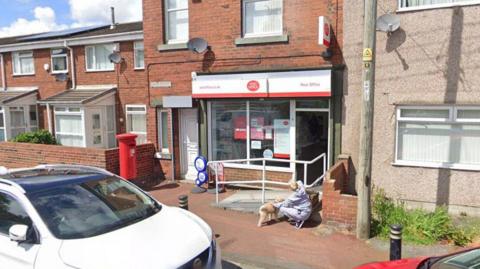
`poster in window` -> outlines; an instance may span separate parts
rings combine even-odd
[[[264,133],[263,129],[264,125],[264,117],[252,117],[251,119],[250,130],[251,128],[250,138],[253,140],[263,140],[264,138]]]
[[[290,131],[290,121],[287,119],[275,119],[274,122],[274,158],[290,159]]]
[[[246,117],[244,116],[236,116],[234,119],[234,139],[237,140],[246,140],[247,135],[246,132]]]

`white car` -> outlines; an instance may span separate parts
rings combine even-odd
[[[78,166],[46,165],[29,169],[13,170],[0,175],[0,268],[11,269],[162,269],[183,268],[187,269],[221,268],[221,256],[215,242],[215,236],[210,227],[201,219],[188,211],[179,208],[165,206],[137,187],[113,174],[97,168]]]

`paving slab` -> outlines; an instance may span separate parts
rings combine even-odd
[[[225,209],[257,214],[259,209],[262,204],[262,190],[242,190],[234,193],[230,196],[220,201],[218,205],[214,202],[212,204],[213,206]],[[265,193],[265,202],[272,202],[276,199],[286,199],[292,192],[286,191],[277,191],[267,190]]]

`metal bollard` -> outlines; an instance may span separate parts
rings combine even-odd
[[[178,197],[179,203],[179,207],[183,209],[188,210],[188,196],[186,195],[181,195]]]
[[[391,230],[390,231],[390,260],[392,261],[401,259],[401,254],[402,248],[401,250],[402,241],[401,239],[402,235],[402,231],[403,227],[401,225],[395,224],[390,226]]]

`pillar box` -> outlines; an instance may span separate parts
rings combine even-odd
[[[137,178],[136,155],[136,141],[137,135],[128,133],[126,134],[120,134],[116,136],[119,143],[120,176],[124,178],[129,180]]]

